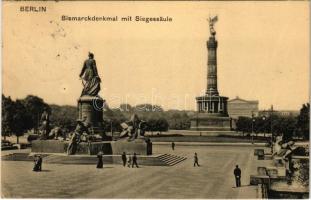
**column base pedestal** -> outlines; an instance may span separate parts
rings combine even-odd
[[[205,131],[230,131],[231,129],[231,120],[229,117],[225,116],[216,116],[212,114],[206,113],[202,114],[198,114],[198,116],[191,119],[191,125],[190,130]]]

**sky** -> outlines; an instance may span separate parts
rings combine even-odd
[[[280,110],[297,110],[309,100],[309,56],[310,52],[309,27],[309,1],[286,1],[232,2],[228,1],[214,2],[175,2],[104,2],[96,1],[34,2],[4,1],[3,6],[2,93],[14,99],[23,98],[30,94],[39,96],[47,103],[63,105],[76,105],[82,89],[82,83],[78,76],[89,51],[94,52],[99,74],[102,80],[100,94],[107,102],[110,107],[117,107],[122,103],[136,104],[147,103],[160,105],[165,109],[196,110],[195,97],[205,94],[207,78],[207,52],[206,43],[209,36],[207,17],[218,15],[218,21],[215,25],[216,35],[218,42],[217,56],[218,68],[218,88],[220,95],[232,98],[238,96],[245,100],[259,100],[259,109],[268,109],[271,105]],[[118,16],[119,21],[113,22],[101,21],[93,22],[61,21],[62,15],[71,16]],[[123,22],[120,18],[126,16],[160,17],[172,17],[172,22],[145,22],[138,21]],[[20,12],[20,6],[46,6],[47,12]]]

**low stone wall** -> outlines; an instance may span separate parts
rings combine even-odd
[[[56,140],[34,140],[36,141],[32,141],[32,145],[31,150],[32,152],[36,152],[53,153],[65,153],[67,150],[68,142]]]
[[[130,141],[124,140],[120,140],[118,141],[112,141],[111,144],[112,151],[114,155],[119,155],[123,153],[124,152],[133,154],[134,153],[138,154],[139,155],[151,155],[152,153],[152,142],[148,143],[143,140],[137,140],[129,142]]]
[[[152,155],[152,142],[148,143],[143,140],[137,140],[129,142],[126,140],[122,140],[120,141],[111,141],[95,142],[87,143],[83,142],[79,143],[77,148],[76,155],[97,155],[101,151],[106,155],[120,155],[124,152],[129,153],[135,153],[139,155]],[[31,152],[36,153],[67,153],[67,148],[69,143],[68,141],[52,140],[36,140],[32,142],[32,147]]]

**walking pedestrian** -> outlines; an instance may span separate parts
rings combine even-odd
[[[38,171],[42,171],[42,161],[43,161],[41,156],[39,154],[38,159]]]
[[[135,165],[138,169],[139,167],[137,163],[137,158],[136,153],[134,153],[133,158],[132,165],[132,169],[134,166]]]
[[[126,153],[124,151],[122,155],[123,166],[125,167],[126,166],[127,156],[126,158]]]
[[[98,159],[97,163],[97,167],[95,168],[103,168],[103,152],[100,151],[97,156]]]
[[[241,170],[238,166],[237,164],[236,167],[234,170],[234,174],[236,183],[236,187],[241,187]]]
[[[132,156],[130,155],[129,154],[127,162],[127,165],[130,169],[132,162]]]
[[[38,158],[38,156],[36,155],[34,155],[34,164],[33,171],[39,171]]]
[[[171,145],[173,151],[174,151],[175,145],[175,143],[173,141]]]
[[[198,162],[198,157],[196,152],[195,151],[194,158],[194,168],[197,164],[198,168],[200,166]]]

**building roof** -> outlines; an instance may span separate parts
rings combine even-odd
[[[237,96],[236,97],[236,98],[228,100],[228,102],[241,102],[250,103],[254,103],[258,104],[260,102],[257,100],[246,100],[242,99]]]

